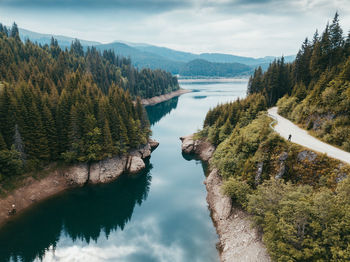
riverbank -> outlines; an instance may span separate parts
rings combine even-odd
[[[0,226],[15,217],[26,209],[39,202],[71,188],[84,186],[86,184],[108,183],[117,179],[123,174],[136,174],[146,167],[144,160],[150,157],[152,151],[158,147],[159,143],[151,139],[148,143],[139,149],[130,151],[126,156],[117,156],[99,161],[91,164],[84,163],[76,164],[67,167],[55,169],[42,178],[37,180],[32,177],[26,178],[24,185],[8,194],[5,198],[0,198]],[[12,210],[12,205],[15,205],[16,215],[9,215],[9,211]]]
[[[241,261],[239,262],[249,261],[266,262],[270,261],[267,251],[256,228],[252,228],[250,215],[246,212],[238,208],[232,206],[232,202],[230,198],[222,194],[221,189],[222,179],[217,169],[213,168],[205,180],[207,192],[207,200],[211,214],[212,219],[219,237],[218,249],[220,254],[220,260],[224,262]],[[198,140],[194,140],[192,135],[181,138],[182,144],[182,153],[191,154],[197,156],[202,160],[210,163],[210,159],[216,149],[211,144],[205,141]]]
[[[166,94],[154,97],[147,99],[142,99],[141,102],[144,106],[154,105],[171,99],[175,97],[179,96],[183,94],[191,92],[191,90],[184,89],[180,89],[173,92]]]

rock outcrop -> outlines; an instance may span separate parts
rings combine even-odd
[[[232,208],[231,199],[221,193],[222,180],[217,169],[213,169],[210,173],[205,182],[208,193],[207,197],[207,201],[211,210],[211,215],[215,225],[220,240],[219,247],[221,261],[226,262],[238,261],[243,262],[247,261],[252,262],[266,262],[270,260],[266,250],[260,239],[257,229],[251,227],[250,215],[238,208]]]
[[[116,179],[125,171],[126,164],[127,162],[127,158],[126,156],[120,157],[117,156],[112,158],[106,159],[93,164],[90,167],[90,171],[89,182],[93,184],[102,183],[107,183]]]
[[[151,150],[152,151],[153,151],[159,146],[159,142],[156,141],[150,138],[148,142],[149,146],[150,144]]]
[[[207,141],[195,140],[193,138],[193,135],[179,137],[182,142],[182,152],[189,154],[197,155],[204,161],[209,161],[209,160],[214,152],[215,151],[215,147],[208,142]]]
[[[125,171],[129,173],[130,174],[135,174],[139,172],[145,168],[145,164],[141,157],[137,156],[130,156],[128,159],[127,165]]]
[[[275,177],[277,179],[282,179],[284,175],[286,172],[286,168],[285,161],[286,161],[288,157],[288,153],[287,152],[283,152],[279,157],[279,168],[278,172]]]
[[[77,185],[81,186],[85,184],[87,182],[89,175],[89,168],[88,164],[84,163],[80,163],[70,167],[65,170],[64,171],[64,175],[68,183],[72,185]]]
[[[299,161],[303,161],[307,159],[308,161],[312,162],[317,158],[317,154],[312,151],[308,150],[305,150],[303,151],[299,153],[298,152],[297,159]]]
[[[146,145],[136,150],[130,152],[124,156],[117,156],[99,161],[91,164],[83,163],[76,164],[69,167],[53,170],[44,179],[36,180],[30,177],[23,186],[17,189],[8,196],[6,198],[0,199],[0,225],[11,217],[8,212],[15,205],[17,213],[23,210],[36,202],[40,201],[65,190],[71,188],[84,185],[88,183],[94,184],[101,183],[107,183],[117,179],[122,173],[136,174],[146,167],[144,160],[150,157],[151,153],[159,144],[159,143],[151,139]]]
[[[270,261],[267,251],[262,242],[257,229],[252,228],[249,214],[238,208],[233,208],[231,199],[221,193],[222,179],[217,169],[212,169],[205,181],[207,192],[207,200],[211,213],[212,219],[216,228],[219,238],[218,248],[220,253],[220,259],[224,262],[231,262],[235,261],[244,262],[265,262]],[[210,161],[215,149],[210,143],[203,141],[193,139],[193,136],[186,136],[180,138],[182,142],[182,151],[187,154],[193,154],[198,155],[201,160],[206,161]]]

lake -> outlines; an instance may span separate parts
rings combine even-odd
[[[146,108],[152,125],[152,137],[160,142],[160,146],[153,152],[146,169],[135,177],[123,176],[118,180],[109,184],[89,186],[70,190],[49,199],[29,209],[13,221],[0,229],[0,261],[87,261],[168,262],[206,262],[219,261],[216,245],[218,238],[211,220],[206,200],[206,191],[203,182],[205,178],[205,166],[198,160],[187,161],[182,155],[180,136],[191,134],[201,128],[207,111],[218,104],[244,97],[246,93],[247,79],[222,81],[185,81],[180,83],[181,87],[194,91],[157,105]]]

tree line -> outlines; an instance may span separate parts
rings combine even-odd
[[[269,106],[274,106],[279,100],[279,113],[308,129],[316,136],[328,143],[333,144],[345,150],[350,151],[350,54],[350,33],[345,37],[339,23],[339,16],[337,12],[334,18],[330,24],[328,24],[320,36],[317,30],[311,41],[306,38],[301,47],[293,63],[284,63],[283,57],[275,61],[271,64],[266,72],[262,72],[261,68],[256,69],[253,76],[249,79],[248,94],[256,93],[260,93],[264,95]]]

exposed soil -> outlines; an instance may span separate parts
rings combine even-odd
[[[175,97],[179,96],[183,94],[191,92],[191,90],[181,89],[178,90],[167,94],[166,94],[159,96],[154,97],[147,99],[143,99],[142,98],[141,103],[146,106],[150,105],[154,105],[171,99]]]
[[[44,178],[37,180],[31,177],[27,178],[23,186],[11,192],[8,196],[4,198],[0,198],[0,226],[13,217],[14,217],[19,213],[28,207],[38,202],[63,191],[76,185],[74,185],[69,183],[60,170],[55,170],[50,173]],[[10,215],[9,216],[9,212],[13,209],[11,205],[15,205],[16,214],[16,215]]]

